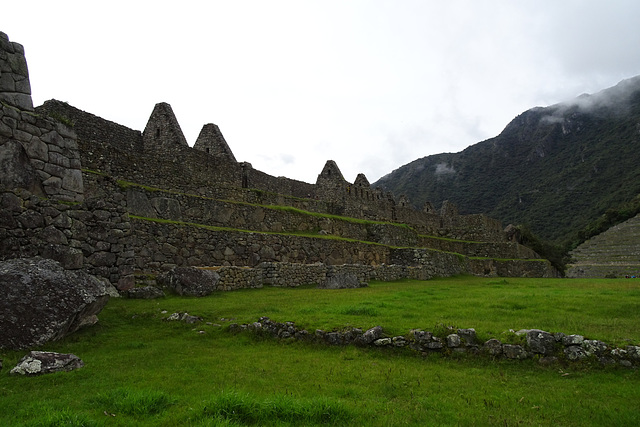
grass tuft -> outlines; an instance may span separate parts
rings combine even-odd
[[[97,403],[103,405],[106,412],[116,414],[125,414],[135,416],[144,416],[155,415],[161,413],[173,405],[172,399],[162,392],[150,390],[136,390],[124,388],[111,391],[107,393],[99,395],[96,399]]]
[[[279,395],[270,399],[260,400],[251,395],[234,391],[225,391],[211,399],[203,410],[203,417],[221,421],[252,425],[272,425],[276,424],[293,425],[343,425],[354,417],[351,412],[338,402],[326,398],[304,399],[298,399],[288,396]]]
[[[338,311],[339,314],[347,315],[362,316],[376,317],[380,313],[375,308],[368,306],[349,306],[343,308]]]

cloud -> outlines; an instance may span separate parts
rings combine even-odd
[[[434,174],[437,176],[444,175],[455,174],[456,172],[452,165],[451,167],[445,163],[440,163],[436,165],[436,166]]]
[[[460,0],[444,2],[409,0],[394,3],[381,0],[264,1],[152,2],[112,0],[107,7],[94,2],[32,0],[28,14],[6,13],[0,17],[0,29],[26,48],[35,105],[54,97],[91,113],[142,131],[156,102],[170,102],[191,145],[205,123],[217,123],[238,160],[245,161],[270,174],[314,182],[327,159],[336,160],[346,179],[352,181],[362,171],[371,182],[408,162],[432,154],[461,151],[469,145],[497,135],[516,116],[532,107],[553,105],[583,93],[594,93],[640,73],[640,55],[635,54],[640,43],[640,2],[613,0],[598,2],[543,0],[527,2]]]

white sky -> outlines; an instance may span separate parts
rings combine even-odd
[[[21,1],[2,6],[0,30],[25,47],[35,106],[53,97],[90,113],[142,131],[156,102],[170,102],[189,144],[193,145],[204,123],[217,123],[237,159],[267,173],[314,183],[327,159],[335,160],[348,181],[353,182],[360,171],[372,182],[408,162],[430,154],[461,151],[468,146],[499,134],[511,119],[527,109],[568,100],[583,93],[593,93],[640,73],[640,2],[636,0],[421,0],[349,0],[107,1]]]

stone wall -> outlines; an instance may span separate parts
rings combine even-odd
[[[385,194],[379,189],[372,189],[362,173],[352,185],[345,180],[335,162],[328,160],[315,185],[283,177],[275,177],[255,169],[248,163],[237,163],[231,152],[227,157],[211,154],[186,146],[179,125],[168,104],[157,104],[146,127],[147,141],[145,146],[141,133],[105,120],[58,101],[50,100],[36,110],[70,121],[78,132],[83,166],[87,169],[98,171],[117,178],[146,186],[222,199],[297,207],[308,211],[382,221],[392,221],[409,224],[421,233],[460,239],[483,241],[506,241],[500,222],[482,215],[458,215],[455,208],[432,212],[416,210],[405,197],[395,200],[391,194]],[[159,146],[153,149],[153,129],[162,127]]]
[[[80,158],[75,134],[72,129],[29,111],[23,111],[3,103],[0,107],[0,163],[2,170],[0,177],[0,186],[7,188],[24,188],[35,194],[61,200],[79,202],[83,200],[83,185]]]
[[[127,260],[126,246],[128,218],[124,206],[111,206],[110,202],[85,199],[80,156],[75,132],[66,125],[34,111],[31,103],[28,74],[24,52],[20,45],[9,42],[6,34],[0,33],[0,150],[0,238],[0,259],[37,256],[58,260],[67,269],[84,268],[118,283],[132,272],[133,257]]]
[[[24,51],[0,32],[0,182],[0,235],[3,239],[0,258],[39,255],[59,260],[69,268],[82,268],[108,279],[122,290],[133,286],[133,271],[156,273],[178,266],[201,266],[224,267],[223,288],[233,289],[258,282],[250,268],[265,263],[279,263],[271,280],[274,285],[302,283],[346,271],[363,279],[393,280],[401,277],[424,278],[474,272],[488,275],[526,271],[526,264],[515,259],[507,266],[503,261],[472,260],[467,256],[496,258],[534,256],[517,245],[507,244],[499,223],[483,216],[460,216],[452,205],[445,205],[439,213],[431,209],[415,210],[406,198],[397,199],[371,187],[362,173],[352,185],[345,181],[335,162],[328,161],[315,184],[274,177],[237,161],[216,125],[204,126],[198,150],[189,147],[169,104],[156,104],[144,132],[135,131],[52,99],[33,111]],[[457,243],[439,239],[440,250],[400,249],[437,241],[423,238],[424,234],[458,239]],[[539,267],[531,271],[545,275]],[[460,249],[465,255],[450,253]]]
[[[67,269],[78,269],[82,268],[91,273],[108,279],[120,288],[133,286],[133,273],[134,255],[129,246],[130,226],[125,207],[100,199],[88,199],[81,203],[72,203],[36,196],[24,190],[5,190],[0,192],[0,259],[40,256],[58,261]]]
[[[143,149],[142,140],[142,133],[137,131],[78,109],[64,102],[53,100],[48,100],[43,105],[36,107],[36,112],[45,116],[51,116],[67,123],[68,125],[73,127],[77,134],[77,138],[85,144],[99,146],[114,147],[123,151],[141,153]]]
[[[376,326],[365,331],[359,328],[344,328],[339,331],[316,330],[312,332],[296,327],[295,323],[290,321],[282,323],[273,321],[267,317],[262,317],[256,322],[242,325],[232,324],[228,327],[231,333],[249,332],[278,339],[306,341],[329,345],[349,345],[383,347],[394,349],[406,348],[425,354],[437,352],[443,355],[467,354],[516,360],[537,359],[540,364],[550,366],[568,362],[591,362],[606,366],[617,365],[628,368],[634,368],[640,365],[640,346],[630,345],[623,347],[616,347],[599,340],[589,339],[581,335],[558,332],[552,333],[537,329],[518,330],[515,335],[524,337],[522,344],[503,343],[495,338],[484,341],[480,341],[474,328],[463,329],[450,327],[443,333],[438,334],[420,329],[413,329],[404,335],[386,336],[381,326]]]
[[[358,264],[381,264],[387,258],[390,248],[385,246],[324,238],[311,238],[301,236],[213,229],[205,227],[141,219],[131,218],[133,248],[136,255],[136,267],[142,271],[156,272],[170,269],[176,266],[218,266],[222,265],[253,266],[266,261],[312,264],[320,262],[332,265],[349,263]]]
[[[11,42],[5,33],[0,32],[0,102],[24,111],[33,111],[33,105],[31,95],[31,90],[27,64],[23,46],[18,43]]]
[[[446,238],[439,238],[428,236],[419,236],[417,246],[430,248],[443,251],[459,253],[472,257],[500,258],[507,259],[536,259],[540,257],[531,249],[515,242],[495,242],[475,241],[457,240]]]

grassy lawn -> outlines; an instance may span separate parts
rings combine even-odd
[[[26,378],[7,375],[9,371],[26,352],[0,352],[5,367],[0,372],[0,425],[196,426],[235,425],[479,425],[640,425],[640,375],[634,369],[575,366],[542,367],[532,360],[518,362],[471,356],[444,358],[436,354],[426,357],[404,350],[346,347],[333,347],[257,338],[248,334],[232,335],[226,328],[231,322],[248,323],[267,315],[275,321],[293,321],[310,331],[354,326],[368,328],[380,324],[389,335],[405,334],[414,327],[432,331],[445,326],[476,329],[480,338],[511,339],[508,329],[534,328],[580,334],[619,345],[640,344],[640,280],[495,279],[461,277],[426,281],[372,282],[368,288],[343,290],[269,288],[213,294],[205,299],[170,297],[153,301],[112,299],[100,316],[100,323],[41,350],[75,353],[87,364],[78,371]],[[194,325],[162,320],[178,310],[203,317],[205,322]]]

